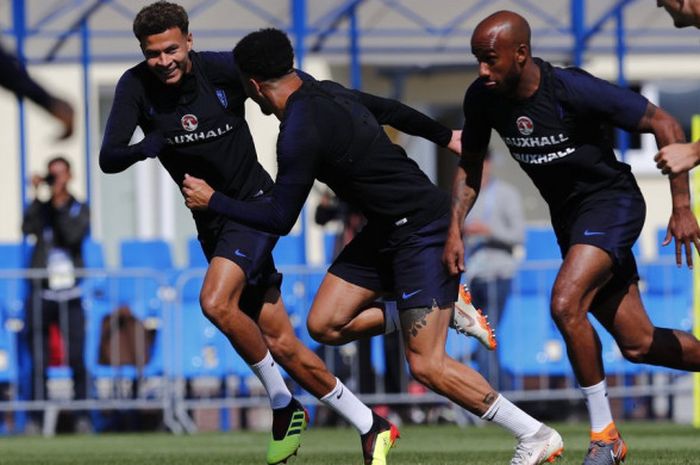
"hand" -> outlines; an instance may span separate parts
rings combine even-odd
[[[669,223],[665,239],[662,244],[664,247],[670,244],[672,238],[675,238],[675,247],[676,263],[680,268],[682,265],[682,253],[681,248],[684,247],[687,264],[689,269],[693,268],[692,244],[694,244],[696,249],[700,252],[700,228],[695,217],[689,207],[684,207],[673,211]]]
[[[457,156],[461,156],[461,140],[462,130],[453,130],[451,139],[447,146],[447,148],[457,155]]]
[[[72,135],[74,122],[74,111],[72,106],[67,102],[61,99],[54,97],[48,108],[49,113],[57,119],[64,127],[63,133],[59,136],[59,140],[66,139]]]
[[[659,168],[663,174],[677,174],[688,171],[700,162],[700,145],[697,143],[674,143],[660,149],[654,158],[657,163],[657,168]]]
[[[147,134],[141,142],[141,150],[144,155],[148,158],[155,158],[159,155],[166,143],[166,141],[162,134],[158,131],[152,131]]]
[[[192,210],[204,210],[208,208],[209,201],[214,192],[214,191],[204,180],[185,174],[182,190],[185,197],[185,205]]]
[[[456,275],[464,271],[464,246],[461,234],[448,233],[448,234],[443,253],[442,261],[448,271],[452,275]]]
[[[31,179],[31,183],[33,188],[36,189],[43,183],[45,178],[37,174],[33,174]]]

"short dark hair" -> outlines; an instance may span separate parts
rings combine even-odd
[[[183,7],[177,4],[161,0],[142,8],[136,16],[133,23],[133,31],[137,39],[141,42],[148,36],[161,33],[173,27],[178,27],[183,34],[187,34],[189,22],[187,13]]]
[[[71,170],[71,165],[67,158],[61,155],[58,155],[53,157],[47,162],[47,167],[49,167],[55,163],[64,163],[69,173]]]
[[[246,75],[261,78],[265,80],[277,78],[289,73],[293,69],[294,53],[289,37],[283,31],[273,28],[266,28],[250,33],[240,40],[233,50],[234,58],[239,69]]]

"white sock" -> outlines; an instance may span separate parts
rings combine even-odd
[[[538,431],[542,424],[512,403],[506,398],[499,394],[497,399],[483,415],[482,419],[495,423],[505,428],[513,433],[518,440],[534,435]]]
[[[384,304],[385,329],[384,334],[388,334],[392,333],[396,331],[400,331],[400,321],[397,306],[395,301],[385,301]]]
[[[324,403],[344,418],[356,428],[360,434],[365,434],[371,429],[373,422],[373,418],[372,411],[355,396],[340,380],[336,378],[336,385],[332,391],[320,399]]]
[[[263,385],[267,392],[270,400],[271,408],[276,409],[285,407],[290,403],[292,396],[285,383],[278,368],[269,351],[268,351],[265,356],[260,362],[250,365],[251,369]]]
[[[607,387],[606,380],[604,379],[599,383],[589,387],[581,387],[587,405],[591,426],[591,431],[597,433],[602,432],[613,420],[607,395]]]

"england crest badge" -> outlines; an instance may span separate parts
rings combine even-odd
[[[226,108],[228,107],[228,103],[226,94],[224,90],[220,89],[216,89],[215,91],[218,98],[223,107]]]

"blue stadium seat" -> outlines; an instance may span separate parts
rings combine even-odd
[[[462,363],[468,364],[470,363],[474,352],[478,343],[475,338],[462,335],[453,330],[449,330],[446,341],[446,353],[454,359]]]
[[[324,242],[325,264],[331,264],[335,257],[335,251],[336,243],[338,239],[338,233],[329,233],[324,231]]]
[[[203,315],[199,305],[190,303],[183,305],[177,332],[175,337],[178,342],[175,347],[175,373],[187,379],[191,379],[204,376],[212,376],[222,378],[226,375],[226,359],[230,357],[227,352],[233,351],[224,335]]]
[[[82,244],[82,251],[85,268],[97,270],[105,269],[104,254],[102,243],[95,241],[92,237],[87,237]],[[84,291],[84,296],[89,299],[94,298],[98,299],[103,298],[107,294],[108,279],[103,276],[92,276],[88,275],[82,282],[81,286]]]
[[[502,367],[515,376],[530,376],[547,375],[554,376],[571,374],[564,341],[550,317],[548,299],[541,295],[530,295],[522,296],[514,295],[509,298],[496,332],[499,344],[498,351]]]
[[[525,247],[527,261],[534,260],[545,260],[560,259],[561,257],[555,234],[551,227],[531,227],[526,229]]]
[[[105,268],[103,245],[91,237],[87,237],[83,242],[82,247],[82,252],[85,268],[92,268],[101,269]]]
[[[17,270],[18,274],[15,276],[0,278],[0,310],[4,315],[5,318],[22,318],[24,303],[27,292],[27,282],[19,273],[28,265],[28,255],[32,248],[21,243],[0,243],[0,269],[7,270]]]
[[[652,322],[655,326],[667,328],[678,329],[685,331],[693,331],[693,312],[692,303],[688,301],[685,295],[661,294],[646,293],[642,296],[645,308]]]
[[[136,379],[137,373],[135,366],[123,366],[115,367],[99,364],[99,349],[102,319],[109,314],[113,309],[111,303],[99,300],[89,300],[84,303],[86,311],[86,326],[85,359],[86,367],[91,376],[96,379],[107,378]]]
[[[660,295],[664,294],[681,295],[685,295],[689,297],[692,292],[692,272],[685,268],[679,268],[674,263],[665,261],[660,263],[649,263],[639,267],[640,279],[643,281],[641,286],[647,293]]]
[[[125,240],[120,244],[121,260],[121,266],[127,268],[154,268],[158,270],[165,270],[173,268],[170,247],[166,241],[158,239],[152,240]]]
[[[523,267],[519,269],[514,278],[513,283],[512,292],[516,295],[536,295],[549,296],[558,272],[558,266],[546,267],[530,267],[526,262]]]
[[[382,336],[371,337],[371,363],[373,368],[376,375],[380,376],[384,376],[386,372],[386,364],[384,347],[383,340]]]
[[[175,273],[173,269],[170,248],[169,244],[163,240],[130,240],[124,241],[120,244],[121,256],[120,264],[122,268],[145,269],[151,270],[155,273],[165,274],[167,279],[171,279]],[[154,274],[136,277],[117,277],[109,279],[106,299],[121,304],[126,304],[132,307],[144,307],[150,309],[150,313],[157,313],[161,310],[158,292],[164,282],[160,282]]]
[[[17,360],[16,351],[17,347],[16,336],[16,332],[7,330],[6,325],[7,318],[5,313],[0,308],[0,323],[2,326],[0,329],[0,383],[15,383],[17,380]]]
[[[662,245],[666,235],[667,229],[666,227],[658,227],[656,236],[657,240],[656,242],[657,250],[657,254],[659,257],[666,256],[675,256],[675,242],[673,239],[669,245],[663,246]]]
[[[187,266],[190,268],[206,268],[208,264],[206,257],[203,252],[199,241],[196,237],[191,237],[193,238],[188,239],[187,245],[188,257],[188,261]]]
[[[280,238],[273,251],[273,255],[276,265],[302,265],[306,264],[306,259],[305,234],[289,234]]]

